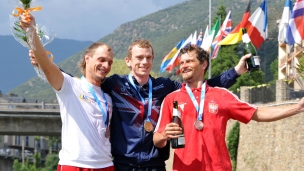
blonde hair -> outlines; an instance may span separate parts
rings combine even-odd
[[[100,42],[95,42],[92,44],[87,48],[85,53],[83,57],[79,63],[79,67],[84,76],[86,75],[85,68],[86,70],[86,64],[85,57],[86,55],[93,56],[95,53],[96,49],[98,49],[100,47],[105,46],[107,49],[107,51],[112,51],[111,47],[107,44]]]
[[[134,41],[133,41],[131,45],[129,46],[128,51],[127,57],[130,58],[132,57],[132,48],[135,46],[137,46],[141,48],[151,48],[152,50],[152,55],[154,59],[154,52],[151,42],[147,40],[143,39],[138,39]]]

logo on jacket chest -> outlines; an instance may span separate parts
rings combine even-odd
[[[208,105],[208,109],[209,113],[213,114],[217,114],[218,112],[218,104],[212,100],[211,100]]]
[[[128,96],[132,96],[132,94],[130,92],[130,87],[128,83],[125,83],[125,85],[122,85],[120,89],[120,94],[127,95]]]
[[[89,98],[89,97],[83,94],[81,94],[79,95],[79,99],[80,99],[89,103],[92,103],[93,101],[93,100]]]

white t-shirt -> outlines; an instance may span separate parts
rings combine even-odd
[[[86,168],[105,168],[113,165],[109,139],[105,137],[106,129],[102,113],[92,94],[90,92],[87,84],[88,82],[79,78],[72,77],[64,73],[64,81],[61,90],[57,91],[55,90],[60,107],[60,111],[62,123],[62,148],[59,153],[59,164]],[[105,112],[106,110],[105,101],[103,97],[101,88],[91,84],[92,87]],[[110,119],[112,115],[112,101],[109,95],[106,94],[107,103],[109,104]]]

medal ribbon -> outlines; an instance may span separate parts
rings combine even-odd
[[[152,81],[150,77],[148,82],[149,84],[149,89],[148,104],[148,113],[147,118],[146,120],[150,122],[150,119],[152,107]],[[131,74],[129,74],[128,78],[133,87],[135,88],[139,96],[140,97],[143,104],[144,105],[145,105],[145,101],[143,97],[141,96],[140,92],[137,88],[132,78]]]
[[[89,90],[93,96],[99,107],[103,116],[103,117],[105,124],[106,128],[108,126],[109,120],[108,121],[109,117],[109,108],[107,100],[104,92],[101,90],[104,100],[105,100],[106,112],[105,111],[101,105],[100,101],[98,100],[97,96],[94,91],[92,87],[88,81],[86,80],[84,76],[82,76],[81,79],[85,81],[86,81],[87,85],[89,89]]]
[[[198,104],[189,86],[187,84],[186,87],[187,92],[191,99],[195,107],[198,114],[198,116],[197,120],[203,121],[202,120],[203,113],[204,107],[205,94],[206,88],[206,83],[205,81],[202,85],[201,90],[200,102],[200,106],[198,106]]]

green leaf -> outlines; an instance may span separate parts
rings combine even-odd
[[[30,3],[31,5],[32,0],[20,0],[20,1],[23,5],[24,9],[26,9],[30,8]]]

